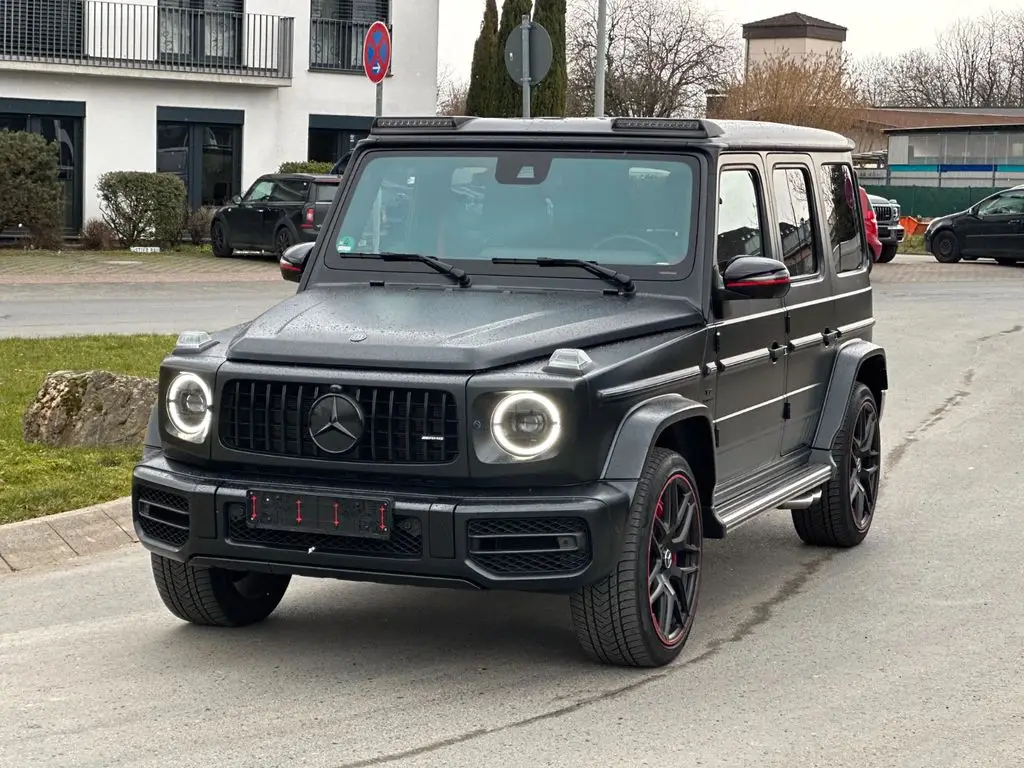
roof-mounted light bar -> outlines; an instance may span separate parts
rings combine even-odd
[[[371,127],[371,133],[398,132],[445,131],[456,131],[460,125],[472,118],[442,117],[376,117]]]
[[[704,139],[713,138],[724,134],[723,128],[713,121],[698,119],[660,118],[643,118],[621,117],[612,119],[612,131],[624,132],[662,133],[668,135],[681,136]]]

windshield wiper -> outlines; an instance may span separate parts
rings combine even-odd
[[[342,254],[343,258],[378,259],[388,262],[417,262],[425,264],[437,272],[447,276],[455,281],[462,287],[469,287],[472,282],[470,275],[463,270],[445,262],[433,256],[413,253],[385,252],[378,253],[348,253]]]
[[[543,267],[578,267],[618,287],[623,294],[633,294],[636,290],[634,282],[628,275],[592,261],[577,259],[540,257],[532,259],[504,258],[499,257],[491,260],[493,264],[499,265],[506,264],[528,264]]]

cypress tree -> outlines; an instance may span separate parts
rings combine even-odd
[[[512,79],[507,72],[504,60],[504,46],[509,35],[520,26],[524,15],[530,16],[532,9],[532,0],[504,0],[497,40],[497,54],[494,60],[495,74],[495,100],[496,116],[509,117],[518,117],[522,115],[522,90],[519,82]]]
[[[564,117],[566,109],[566,98],[568,74],[567,69],[566,38],[566,16],[567,4],[566,0],[536,0],[534,12],[534,20],[548,31],[552,42],[553,56],[551,68],[544,80],[534,87],[532,95],[532,115],[539,116]]]
[[[495,93],[496,81],[495,62],[500,63],[500,54],[498,46],[498,14],[496,0],[486,0],[480,35],[475,44],[472,65],[470,83],[467,96],[467,115],[487,117],[496,115]]]

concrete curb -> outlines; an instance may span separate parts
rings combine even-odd
[[[131,516],[131,497],[125,497],[82,509],[0,526],[0,577],[39,566],[54,565],[81,557],[117,549],[138,542]]]

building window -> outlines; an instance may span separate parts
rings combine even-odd
[[[936,165],[942,162],[943,146],[943,137],[932,134],[915,134],[910,136],[909,143],[909,153],[908,160],[909,164],[928,165]]]
[[[390,0],[310,0],[310,69],[349,72],[362,72],[362,51],[364,38],[372,23],[379,20],[390,23]]]
[[[818,270],[818,261],[815,250],[814,223],[811,213],[810,194],[812,184],[807,170],[803,168],[776,168],[773,172],[773,183],[782,247],[783,260],[793,277],[816,274]]]
[[[223,206],[241,192],[241,144],[242,132],[241,119],[232,111],[225,110],[223,115],[217,110],[186,109],[158,107],[156,166],[157,172],[172,173],[181,178],[187,190],[189,206],[194,209],[204,206]]]
[[[58,176],[62,189],[63,225],[67,232],[79,233],[82,223],[83,187],[83,133],[85,104],[81,102],[54,102],[0,98],[0,130],[23,131],[41,135],[47,142],[55,142],[58,146]]]
[[[837,273],[856,271],[866,264],[866,250],[864,244],[862,215],[859,204],[859,188],[850,166],[845,164],[823,164],[822,169],[822,193],[821,202],[828,225],[834,265]]]
[[[242,28],[244,16],[244,0],[158,0],[158,49],[161,60],[197,66],[205,66],[210,64],[237,66],[242,63]]]
[[[753,171],[743,169],[725,170],[720,176],[717,236],[717,262],[721,270],[735,257],[749,255],[762,256],[763,244],[762,206],[759,197],[757,178]]]
[[[967,150],[967,134],[963,133],[953,133],[945,136],[944,141],[945,141],[944,150],[941,162],[944,164],[956,165],[960,165],[964,164]]]
[[[309,117],[307,157],[308,161],[335,163],[352,151],[358,141],[368,136],[373,118],[364,116],[311,114]]]

